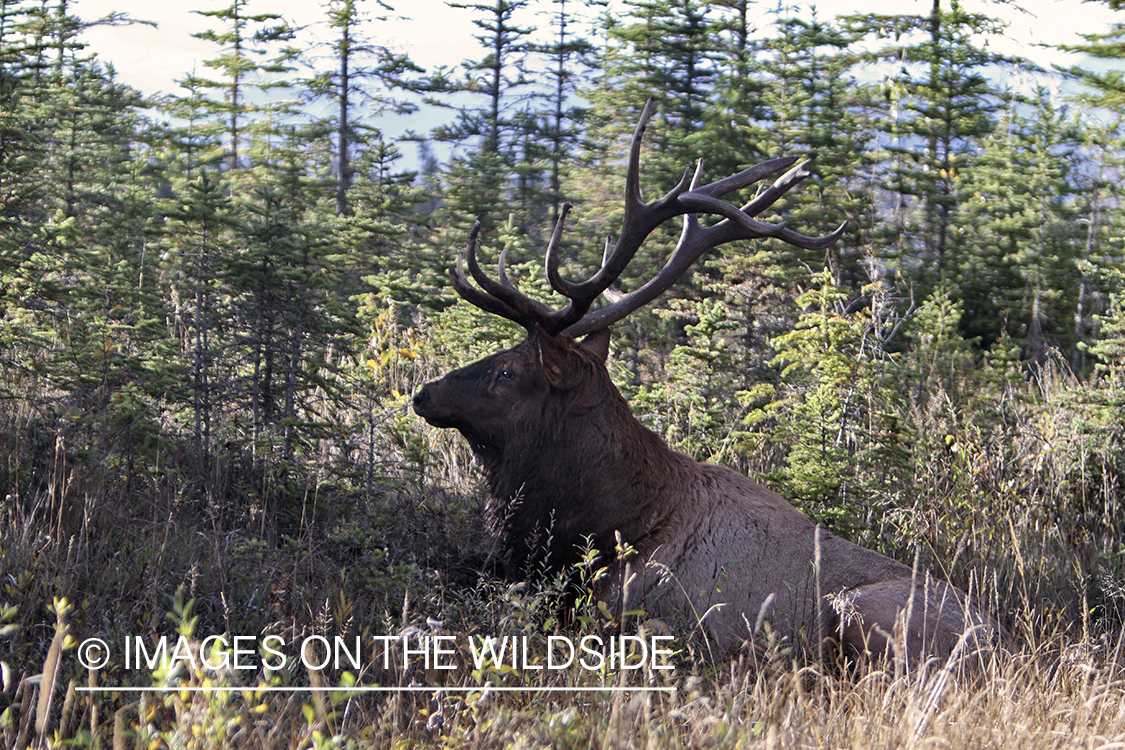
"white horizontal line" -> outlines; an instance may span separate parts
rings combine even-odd
[[[201,686],[171,687],[148,686],[134,687],[75,687],[77,692],[158,692],[162,693],[183,692],[367,692],[483,692],[487,691],[508,692],[676,692],[676,687],[642,687],[620,686],[590,687],[580,686],[540,687],[484,686],[466,687],[460,686],[450,687],[428,686],[386,687],[378,686],[333,687],[246,686],[242,687],[226,686],[205,687]]]

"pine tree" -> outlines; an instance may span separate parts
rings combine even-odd
[[[1061,70],[1087,87],[1076,96],[1084,108],[1095,111],[1100,109],[1111,114],[1108,123],[1102,118],[1088,118],[1084,146],[1086,170],[1079,172],[1080,189],[1076,209],[1085,230],[1078,266],[1079,276],[1076,293],[1073,339],[1076,343],[1071,356],[1071,368],[1078,373],[1086,373],[1089,365],[1087,354],[1098,347],[1096,336],[1098,312],[1105,310],[1113,293],[1112,284],[1107,289],[1105,281],[1121,263],[1121,250],[1115,238],[1120,235],[1121,177],[1121,132],[1122,114],[1125,110],[1125,76],[1112,66],[1072,66]],[[1125,58],[1125,24],[1117,21],[1107,32],[1083,34],[1084,44],[1061,46],[1064,50],[1084,54],[1098,60],[1109,61]],[[1123,11],[1122,3],[1117,0],[1102,0],[1114,10]]]
[[[23,3],[12,0],[1,0],[0,5],[0,231],[0,258],[5,270],[21,253],[20,248],[29,242],[30,226],[24,219],[39,201],[46,186],[36,178],[38,165],[43,157],[43,144],[35,135],[37,122],[33,109],[35,80],[33,74],[33,61],[41,54],[21,30],[28,21],[32,11]]]
[[[869,281],[866,265],[870,255],[871,232],[875,222],[873,187],[867,183],[868,145],[875,133],[864,111],[869,89],[859,83],[853,71],[858,59],[850,49],[857,38],[839,23],[821,21],[813,11],[808,18],[796,15],[779,14],[776,23],[777,38],[771,41],[768,52],[758,61],[770,82],[761,97],[769,112],[761,144],[768,156],[797,155],[815,159],[811,167],[816,175],[785,201],[784,217],[795,225],[824,232],[848,222],[848,234],[830,250],[830,260],[838,276],[858,295],[863,285]],[[793,247],[776,243],[769,249],[781,280],[802,264],[817,268],[825,263],[824,255],[798,255]]]
[[[1085,98],[1092,106],[1108,108],[1119,112],[1125,109],[1125,71],[1111,67],[1106,70],[1097,70],[1079,66],[1072,66],[1062,70],[1082,82],[1092,90]],[[1115,22],[1108,32],[1085,34],[1080,35],[1086,40],[1084,44],[1076,45],[1060,45],[1060,49],[1084,54],[1099,60],[1120,60],[1125,58],[1125,23]],[[1121,2],[1110,0],[1109,4],[1115,10],[1122,10]]]
[[[583,131],[581,126],[587,110],[574,102],[575,95],[584,83],[595,52],[593,45],[575,30],[580,21],[566,0],[551,0],[556,9],[551,12],[553,36],[552,41],[532,48],[549,63],[547,75],[550,86],[548,97],[550,109],[543,114],[544,125],[539,129],[548,146],[545,150],[545,157],[549,164],[550,219],[552,223],[557,220],[565,199],[562,186],[562,174],[566,164],[575,158]],[[589,8],[590,2],[586,0],[584,6]]]
[[[869,315],[845,312],[846,294],[827,270],[814,275],[806,291],[797,298],[801,315],[794,329],[777,337],[774,363],[781,375],[775,398],[764,405],[758,418],[769,427],[768,442],[785,456],[782,465],[770,475],[776,486],[810,515],[834,529],[854,531],[879,501],[877,496],[887,484],[901,486],[908,470],[909,449],[899,421],[893,378],[896,369],[881,345],[886,334]]]
[[[753,22],[750,12],[753,0],[722,0],[709,6],[719,16],[713,21],[711,33],[715,42],[715,81],[704,115],[706,125],[697,135],[698,154],[715,172],[732,174],[749,164],[764,160],[777,145],[773,143],[768,128],[769,114],[764,97],[772,82],[758,63],[767,46]]]
[[[294,32],[282,19],[280,15],[272,13],[250,14],[246,12],[247,0],[232,0],[230,5],[216,11],[192,11],[225,24],[226,28],[220,31],[210,30],[192,35],[220,46],[221,54],[217,57],[204,61],[204,65],[221,73],[221,80],[191,75],[180,84],[191,90],[207,89],[219,91],[222,98],[203,100],[211,114],[225,121],[227,169],[234,171],[246,166],[242,151],[245,139],[246,117],[261,108],[251,100],[250,91],[254,89],[266,90],[287,83],[282,81],[268,80],[267,76],[289,72],[292,67],[290,62],[296,52],[291,49],[270,47],[291,40]]]
[[[162,131],[162,146],[159,150],[159,157],[163,166],[167,170],[169,181],[192,179],[200,168],[219,168],[227,154],[222,141],[224,125],[210,116],[211,102],[208,98],[203,80],[195,76],[189,76],[179,83],[187,93],[176,97],[167,97],[158,102],[159,110],[169,117],[169,121],[158,126]]]
[[[882,109],[891,113],[878,124],[883,134],[881,169],[893,208],[889,237],[902,270],[926,289],[956,274],[958,246],[953,237],[966,196],[960,179],[969,168],[982,138],[992,130],[994,115],[1004,99],[989,79],[989,70],[1019,62],[982,49],[976,38],[1002,32],[999,23],[985,15],[968,13],[957,0],[933,0],[931,14],[887,16],[872,14],[847,18],[850,30],[859,38],[870,36],[895,40],[892,44],[871,54],[871,59],[892,64],[895,71],[883,84],[884,103]]]
[[[707,118],[708,101],[717,75],[718,50],[713,37],[716,28],[709,14],[709,6],[692,0],[628,0],[628,14],[622,22],[609,27],[609,35],[622,46],[621,54],[610,60],[614,67],[606,82],[613,88],[619,105],[611,110],[619,118],[622,104],[640,109],[649,97],[654,97],[666,126],[651,134],[647,143],[658,155],[649,162],[658,168],[665,163],[690,165],[698,156],[696,142]],[[617,125],[625,128],[627,120]]]
[[[1120,409],[1125,403],[1125,331],[1125,270],[1120,265],[1099,270],[1104,286],[1111,290],[1106,311],[1098,317],[1100,332],[1098,340],[1083,347],[1095,361],[1095,371],[1109,391],[1106,406],[1116,407],[1116,411],[1108,411],[1111,423],[1115,425],[1119,423]],[[1119,252],[1123,243],[1118,240]]]
[[[5,384],[19,382],[19,398],[36,404],[43,429],[54,430],[67,449],[89,457],[92,477],[122,471],[128,485],[145,474],[159,449],[160,400],[174,386],[175,354],[166,337],[161,299],[156,286],[155,256],[147,251],[159,219],[151,207],[153,176],[145,163],[140,96],[81,53],[73,35],[90,25],[68,15],[64,2],[30,22],[18,52],[5,44],[7,68],[0,77],[14,85],[0,110],[26,127],[22,134],[3,138],[4,225],[13,220],[13,231],[1,230],[0,253],[6,300],[3,328]],[[65,503],[65,487],[58,486],[54,498]]]
[[[484,58],[464,63],[464,78],[460,81],[445,81],[440,88],[442,94],[471,94],[475,104],[455,106],[456,119],[452,124],[434,129],[435,140],[456,144],[466,151],[454,158],[446,171],[443,190],[449,213],[449,224],[466,237],[469,225],[479,216],[488,234],[502,223],[511,209],[512,188],[517,181],[515,168],[520,156],[520,116],[526,109],[531,83],[526,67],[532,27],[520,25],[516,19],[527,8],[527,0],[497,0],[492,4],[454,4],[480,15],[473,22],[483,32],[474,36],[486,52]]]
[[[437,292],[447,284],[448,263],[444,249],[437,250],[424,241],[429,235],[428,216],[415,210],[426,201],[427,191],[417,184],[416,173],[404,170],[398,163],[402,155],[392,143],[379,139],[368,144],[357,160],[352,197],[353,214],[337,222],[332,234],[357,257],[367,260],[367,268],[374,268],[376,272],[363,280],[373,290],[363,296],[364,304],[377,311],[376,316],[386,310],[391,310],[394,322],[407,328],[429,311],[442,311],[454,301],[451,297]]]
[[[1012,107],[985,142],[975,168],[965,175],[963,183],[969,198],[963,210],[970,230],[958,234],[960,253],[959,296],[965,308],[965,335],[988,345],[999,339],[1003,329],[1026,346],[1028,358],[1038,366],[1044,363],[1053,344],[1072,352],[1074,311],[1071,279],[1082,244],[1081,228],[1069,205],[1075,192],[1071,170],[1080,146],[1078,126],[1065,108],[1057,107],[1050,93],[1041,87],[1027,107]]]
[[[184,354],[188,432],[194,450],[196,475],[202,484],[201,500],[205,506],[220,500],[222,489],[220,479],[212,469],[220,436],[218,420],[231,390],[229,363],[223,356],[230,334],[228,325],[230,318],[223,287],[228,279],[227,267],[233,244],[232,233],[241,227],[237,207],[226,194],[228,189],[211,170],[200,170],[169,203],[161,246],[165,254],[162,284],[169,299],[172,330]]]
[[[1088,168],[1078,174],[1078,188],[1075,209],[1083,230],[1082,245],[1077,264],[1078,278],[1075,296],[1074,338],[1077,344],[1072,360],[1072,369],[1079,374],[1087,374],[1089,363],[1086,357],[1088,346],[1094,345],[1099,336],[1097,316],[1109,307],[1109,298],[1116,289],[1106,280],[1115,278],[1114,270],[1123,266],[1121,237],[1125,235],[1125,218],[1120,210],[1124,198],[1122,174],[1125,167],[1122,157],[1122,145],[1125,141],[1124,124],[1119,118],[1107,126],[1092,124],[1084,130],[1083,151]]]
[[[335,115],[323,123],[334,131],[336,214],[349,214],[348,193],[353,181],[355,152],[367,142],[369,128],[356,122],[356,111],[361,105],[375,116],[389,109],[403,115],[414,110],[414,106],[394,97],[394,89],[407,85],[406,76],[423,72],[405,56],[396,53],[386,47],[372,43],[361,30],[366,18],[360,7],[362,0],[329,0],[325,5],[328,24],[335,36],[330,45],[332,69],[316,74],[305,83],[313,96],[326,98],[335,104]],[[380,3],[380,8],[390,9]]]

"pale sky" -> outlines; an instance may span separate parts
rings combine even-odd
[[[147,94],[177,92],[176,81],[217,53],[217,46],[194,38],[190,34],[210,28],[221,29],[222,25],[189,10],[214,10],[229,6],[231,0],[176,0],[155,3],[151,0],[72,0],[70,10],[88,21],[115,11],[160,24],[156,29],[144,26],[94,28],[83,36],[102,60],[112,62],[122,80]],[[1078,0],[1014,0],[1029,12],[1020,14],[1010,5],[987,0],[962,0],[963,8],[1010,20],[1009,40],[996,45],[999,51],[1018,54],[1045,63],[1074,61],[1058,52],[1036,48],[1037,44],[1079,43],[1078,33],[1107,31],[1112,20],[1125,21],[1125,13],[1114,13],[1100,3],[1089,3]],[[374,41],[407,52],[415,62],[428,69],[441,64],[452,66],[465,59],[478,59],[484,54],[472,35],[479,31],[472,23],[473,11],[451,8],[442,0],[390,0],[408,20],[373,22],[365,30]],[[933,0],[819,0],[815,3],[821,18],[856,12],[927,14]],[[310,26],[310,32],[323,18],[322,5],[314,0],[250,0],[247,11],[278,13],[294,24]],[[760,0],[756,6],[763,15],[766,9],[776,7],[776,0]],[[802,6],[814,5],[808,1],[796,3]],[[536,23],[533,15],[523,22]],[[759,28],[769,26],[764,17]],[[545,1],[540,3],[546,9],[552,7]]]

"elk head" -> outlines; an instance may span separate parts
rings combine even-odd
[[[842,235],[844,225],[826,237],[810,237],[754,218],[809,174],[806,162],[794,166],[795,158],[776,158],[714,182],[702,184],[702,160],[664,196],[648,204],[641,199],[639,181],[641,140],[654,108],[651,99],[644,108],[632,140],[627,167],[623,225],[615,243],[606,242],[601,267],[584,282],[567,281],[559,272],[559,252],[569,205],[564,206],[546,250],[546,275],[553,289],[569,301],[559,310],[522,294],[505,274],[505,254],[500,255],[496,280],[484,274],[477,260],[478,223],[450,275],[457,293],[478,308],[521,324],[528,332],[525,342],[453,372],[423,387],[414,398],[414,410],[432,425],[459,429],[485,467],[497,506],[495,524],[504,527],[511,546],[526,547],[533,534],[551,522],[562,544],[573,546],[584,534],[613,539],[612,533],[644,515],[644,501],[635,488],[644,481],[613,458],[629,453],[631,466],[637,463],[637,451],[671,451],[634,420],[605,368],[610,326],[663,293],[707,250],[736,240],[774,237],[806,249],[826,249]],[[663,268],[645,284],[626,294],[611,287],[651,232],[676,216],[684,216],[679,242]],[[720,198],[788,168],[783,174],[740,208]],[[720,221],[706,228],[698,220],[699,213],[721,217]],[[609,303],[593,309],[594,301],[603,294]]]

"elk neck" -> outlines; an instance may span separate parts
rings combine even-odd
[[[633,415],[601,362],[589,361],[578,386],[564,391],[553,388],[550,398],[544,399],[537,419],[529,420],[525,429],[494,450],[478,452],[490,481],[489,520],[495,531],[506,541],[515,564],[524,565],[548,553],[547,566],[559,568],[574,562],[587,540],[602,553],[613,553],[616,533],[644,554],[656,545],[666,524],[701,472],[695,461],[669,448],[657,435],[642,425]]]

